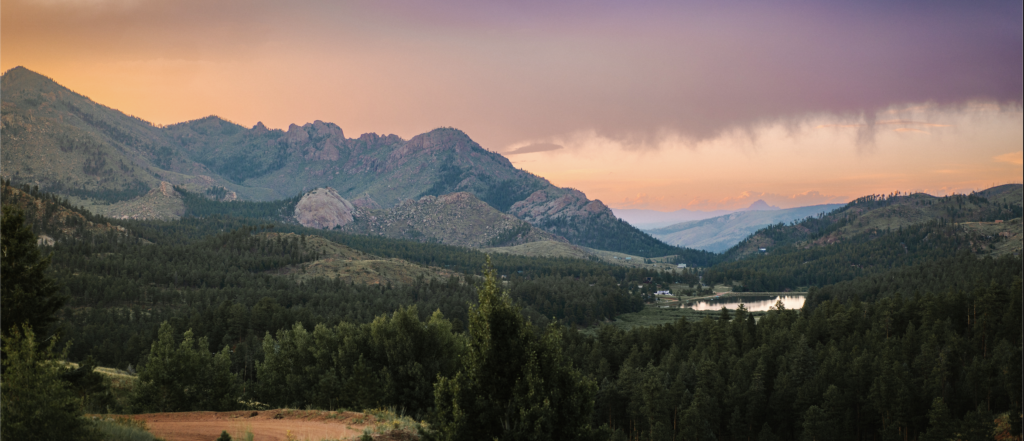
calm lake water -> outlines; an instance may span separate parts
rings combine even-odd
[[[687,305],[695,310],[719,310],[724,307],[728,309],[737,309],[740,304],[744,304],[745,308],[749,311],[766,311],[771,307],[775,305],[777,301],[781,299],[786,309],[801,309],[805,300],[804,296],[754,296],[750,297],[729,297],[717,299],[709,299],[696,302]]]

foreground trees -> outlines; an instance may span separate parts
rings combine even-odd
[[[225,346],[220,352],[213,354],[208,351],[209,344],[205,337],[195,340],[191,330],[186,331],[180,344],[175,344],[175,335],[171,325],[164,321],[160,328],[158,339],[153,343],[147,361],[140,369],[134,405],[138,411],[161,412],[208,410],[220,411],[235,409],[240,392],[239,380],[230,370],[229,348]]]
[[[597,384],[572,366],[572,362],[563,356],[559,329],[555,326],[548,327],[544,334],[538,335],[530,322],[526,321],[508,297],[500,292],[494,271],[490,270],[480,291],[478,305],[470,310],[469,351],[462,369],[452,377],[441,378],[435,388],[435,424],[438,439],[446,440],[519,439],[544,440],[586,439],[595,435],[588,421]]]
[[[382,406],[393,406],[418,417],[427,415],[433,403],[434,383],[439,376],[450,376],[459,368],[465,349],[464,335],[453,332],[452,323],[437,310],[427,321],[420,321],[416,306],[409,306],[391,314],[378,316],[372,323],[358,325],[342,322],[332,328],[319,323],[310,333],[299,323],[272,336],[268,332],[263,341],[264,362],[257,362],[256,399],[274,407],[301,407],[310,405],[323,409],[364,409]]]
[[[36,341],[36,332],[43,330],[54,320],[54,314],[62,305],[63,299],[57,296],[55,284],[46,274],[50,258],[42,258],[36,244],[36,237],[25,223],[23,212],[14,206],[3,206],[0,222],[0,303],[2,330],[2,362],[0,368],[0,438],[25,440],[76,439],[95,439],[90,423],[82,418],[82,409],[69,384],[62,379],[67,370],[63,362],[68,352],[54,352],[57,339],[52,339],[47,347]]]
[[[43,334],[48,326],[54,319],[54,315],[64,303],[65,299],[57,295],[57,285],[46,273],[50,263],[50,257],[43,258],[37,246],[36,238],[29,226],[25,224],[24,212],[15,206],[5,205],[2,209],[2,219],[0,223],[0,290],[0,320],[3,336],[9,336],[12,330],[26,323],[37,333]]]
[[[91,426],[83,417],[80,402],[60,376],[67,370],[62,362],[67,353],[54,353],[54,344],[41,348],[31,327],[25,326],[20,329],[14,328],[10,330],[10,336],[3,339],[2,381],[0,385],[0,415],[0,437],[13,440],[96,439]]]

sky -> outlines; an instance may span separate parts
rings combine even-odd
[[[407,139],[437,127],[458,127],[487,149],[506,154],[513,164],[617,208],[714,210],[741,208],[758,199],[783,208],[846,201],[868,194],[921,191],[941,195],[1021,182],[1024,171],[1022,96],[1024,92],[1022,3],[1009,1],[689,1],[483,1],[51,0],[4,0],[0,5],[0,70],[24,65],[98,102],[161,125],[215,115],[249,127],[261,121],[273,129],[320,120],[337,123],[350,138],[366,132],[393,133]]]

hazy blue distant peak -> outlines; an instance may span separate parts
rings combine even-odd
[[[767,204],[764,200],[759,199],[746,208],[737,211],[755,211],[776,210],[780,210],[780,208],[776,206],[772,206]]]

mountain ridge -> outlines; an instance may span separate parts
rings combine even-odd
[[[220,188],[243,201],[283,200],[319,187],[333,187],[341,197],[351,200],[364,195],[384,209],[424,197],[466,192],[496,209],[514,215],[536,209],[528,203],[512,211],[513,206],[540,192],[553,201],[568,195],[587,210],[537,218],[537,227],[581,245],[652,257],[677,254],[678,250],[616,219],[610,208],[574,190],[556,187],[545,179],[514,167],[506,157],[482,147],[459,129],[439,128],[406,140],[394,135],[363,134],[356,138],[346,138],[341,126],[319,120],[302,125],[292,124],[285,130],[269,129],[260,122],[249,129],[215,115],[161,127],[102,105],[22,66],[5,72],[2,79],[3,178],[39,186],[42,190],[72,197],[76,203],[101,212],[103,206],[138,199],[163,182],[197,193]],[[152,213],[148,207],[126,204],[139,212],[118,213],[133,218],[148,216],[174,218],[175,213]]]

